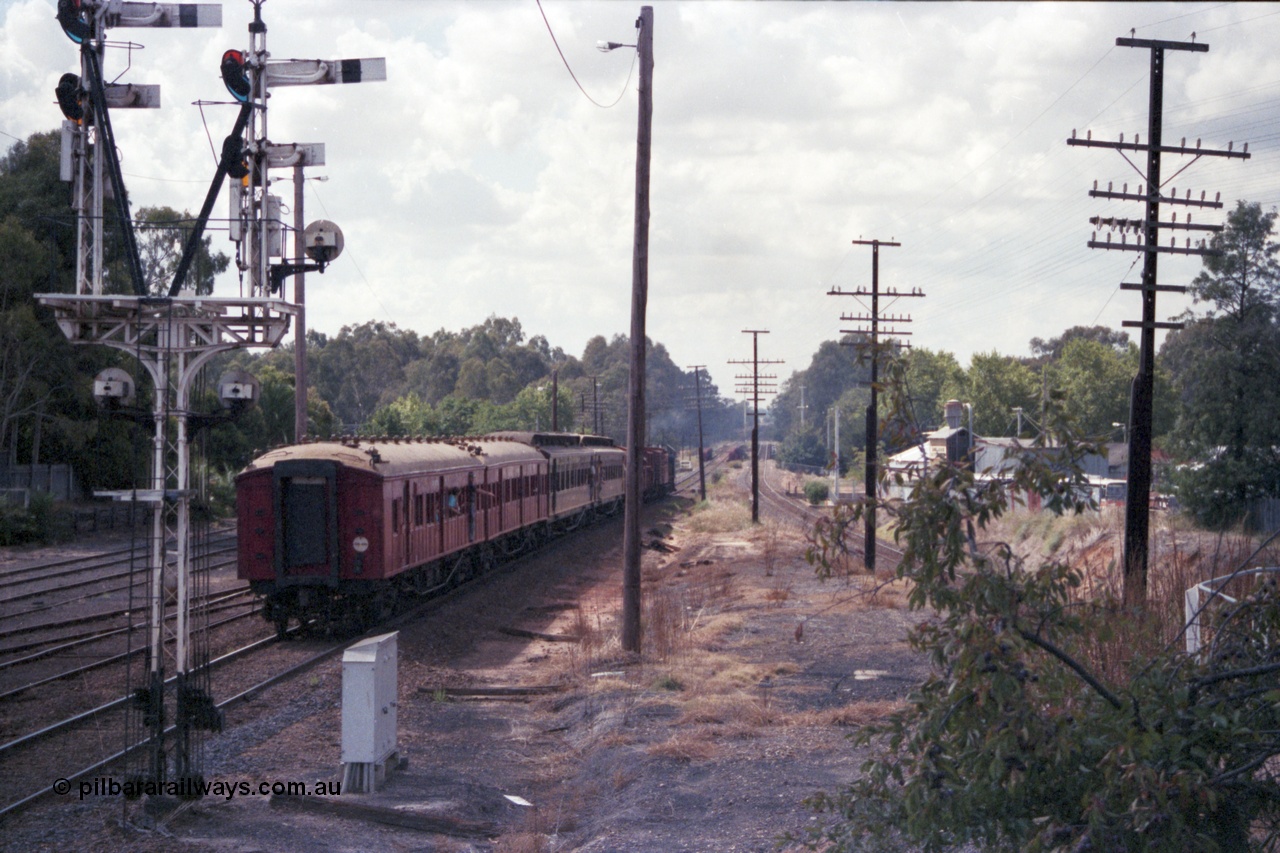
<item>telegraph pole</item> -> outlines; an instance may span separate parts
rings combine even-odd
[[[653,6],[642,6],[637,25],[637,48],[640,71],[635,192],[635,207],[630,344],[629,399],[626,457],[626,496],[624,512],[624,565],[622,646],[625,651],[638,654],[641,650],[641,549],[640,524],[642,489],[642,457],[645,438],[645,368],[646,346],[645,319],[647,300],[650,207],[649,198],[651,140],[653,55]]]
[[[870,403],[866,410],[866,441],[864,537],[864,564],[867,572],[874,575],[876,564],[876,504],[878,497],[878,405],[880,345],[880,335],[905,336],[911,333],[879,326],[882,321],[889,323],[910,323],[910,316],[881,316],[880,305],[881,294],[878,279],[880,246],[899,247],[899,242],[859,239],[852,241],[854,245],[870,245],[872,249],[872,285],[869,291],[862,289],[848,292],[837,289],[830,290],[828,295],[848,295],[860,299],[869,295],[871,301],[868,314],[858,315],[842,314],[840,320],[869,323],[869,328],[863,327],[851,330],[841,329],[842,334],[854,334],[869,337],[871,354]],[[891,299],[890,306],[900,298],[924,297],[925,293],[914,287],[909,293],[890,289],[883,294]]]
[[[552,417],[551,432],[559,432],[558,403],[558,367],[552,372]]]
[[[740,382],[750,381],[750,385],[739,385],[738,392],[751,394],[752,403],[751,460],[752,522],[759,523],[759,490],[758,431],[760,394],[776,393],[776,385],[771,382],[777,379],[776,375],[760,376],[759,369],[760,364],[782,364],[783,360],[774,360],[760,361],[758,351],[758,335],[770,333],[766,330],[743,330],[743,334],[751,334],[753,338],[753,356],[751,360],[730,360],[729,364],[752,364],[753,371],[750,377],[740,375],[736,377]],[[762,380],[766,380],[766,384],[762,385]]]
[[[705,369],[705,365],[695,365],[687,368],[695,370],[695,380],[697,411],[698,439],[699,477],[700,500],[705,501],[706,497],[704,451],[701,393],[700,376],[700,370]]]
[[[1186,168],[1203,156],[1248,159],[1247,143],[1241,151],[1201,149],[1198,139],[1195,147],[1162,145],[1164,51],[1208,52],[1208,44],[1117,37],[1116,45],[1150,49],[1150,73],[1148,142],[1143,145],[1137,135],[1131,143],[1095,141],[1088,132],[1085,139],[1077,139],[1074,130],[1067,145],[1115,149],[1128,161],[1125,151],[1144,151],[1147,155],[1145,183],[1129,194],[1127,184],[1117,193],[1110,184],[1105,192],[1098,189],[1096,181],[1091,197],[1145,202],[1145,217],[1139,220],[1092,217],[1093,225],[1109,229],[1106,241],[1097,241],[1095,230],[1088,247],[1144,252],[1142,283],[1121,283],[1121,289],[1142,292],[1142,320],[1122,322],[1122,326],[1140,329],[1139,367],[1131,387],[1131,406],[1128,441],[1129,463],[1126,495],[1123,599],[1127,606],[1145,606],[1148,568],[1149,517],[1154,369],[1154,335],[1156,329],[1180,329],[1181,323],[1156,321],[1156,296],[1158,292],[1185,292],[1186,287],[1157,284],[1157,259],[1159,254],[1213,255],[1202,238],[1194,247],[1189,236],[1183,247],[1178,247],[1176,235],[1169,246],[1159,246],[1160,229],[1209,232],[1222,231],[1222,226],[1192,224],[1189,216],[1180,224],[1175,213],[1169,222],[1160,222],[1160,204],[1213,208],[1222,208],[1219,198],[1206,202],[1203,191],[1198,200],[1193,200],[1189,189],[1184,199],[1176,198],[1176,188],[1162,196],[1161,153],[1193,156]],[[1111,235],[1118,229],[1122,240],[1116,244]],[[1133,244],[1126,240],[1129,230],[1136,234]]]

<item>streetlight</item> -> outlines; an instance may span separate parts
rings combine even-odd
[[[650,207],[649,197],[652,101],[653,44],[653,6],[642,6],[636,25],[638,31],[637,44],[631,45],[609,42],[597,43],[598,49],[606,52],[627,45],[637,50],[640,68],[636,171],[630,343],[629,402],[626,456],[626,495],[624,515],[624,562],[622,646],[625,652],[641,652],[641,549],[640,528],[642,451],[645,423],[645,316],[646,312]]]
[[[1118,422],[1113,422],[1111,425],[1113,429],[1118,428],[1122,429],[1122,443],[1127,445],[1128,441],[1127,432],[1127,424]]]

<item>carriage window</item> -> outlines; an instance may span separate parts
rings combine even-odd
[[[414,497],[414,522],[415,526],[422,526],[425,521],[425,496],[417,493]]]
[[[327,559],[327,535],[328,525],[326,501],[326,485],[322,479],[296,477],[283,480],[283,505],[281,514],[284,522],[284,563],[286,567],[302,566],[322,562]]]
[[[398,533],[400,529],[400,521],[401,503],[400,499],[393,499],[392,506],[392,529],[393,533]]]

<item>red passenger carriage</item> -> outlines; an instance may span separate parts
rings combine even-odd
[[[466,579],[497,561],[533,546],[552,533],[571,529],[588,518],[620,511],[625,496],[625,453],[608,438],[568,434],[511,432],[467,439],[354,439],[296,445],[275,449],[253,461],[237,479],[239,534],[239,576],[265,597],[265,615],[282,633],[291,619],[317,619],[325,625],[356,628],[384,618],[404,594],[426,594]],[[645,480],[662,477],[658,456],[646,450]]]

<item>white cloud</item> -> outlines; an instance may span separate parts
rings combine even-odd
[[[1087,250],[1090,215],[1127,215],[1121,204],[1088,199],[1092,180],[1138,183],[1133,169],[1113,152],[1066,146],[1072,127],[1101,136],[1145,131],[1147,51],[1114,46],[1134,26],[1140,37],[1210,41],[1210,53],[1167,55],[1166,135],[1203,136],[1206,146],[1253,139],[1251,162],[1198,162],[1176,184],[1275,205],[1280,199],[1275,145],[1280,67],[1272,49],[1280,30],[1276,5],[1232,4],[1201,9],[1179,4],[995,3],[950,4],[665,2],[655,4],[655,62],[649,332],[680,364],[706,363],[724,391],[733,387],[726,362],[750,351],[742,328],[770,328],[761,355],[787,359],[780,375],[805,367],[821,341],[836,337],[846,305],[824,293],[870,282],[870,250],[850,245],[857,236],[902,242],[881,255],[881,283],[924,289],[930,296],[893,309],[912,314],[915,345],[955,351],[964,363],[974,351],[1026,352],[1027,340],[1096,321],[1117,325],[1137,310],[1131,294],[1115,292],[1133,256]],[[591,335],[624,333],[629,325],[636,119],[634,51],[597,52],[597,40],[632,42],[638,5],[544,0],[542,7],[578,80],[597,102],[622,101],[606,111],[589,104],[566,71],[532,2],[278,1],[263,6],[272,58],[387,57],[387,82],[276,89],[267,115],[272,141],[325,142],[328,183],[308,183],[306,215],[336,220],[347,234],[347,252],[324,275],[308,277],[308,324],[325,332],[370,319],[390,320],[424,333],[478,323],[491,314],[519,317],[525,331],[577,352]],[[227,1],[221,31],[121,30],[120,36],[145,45],[122,80],[163,84],[163,110],[117,114],[117,135],[133,202],[197,209],[213,171],[213,153],[235,118],[233,107],[191,103],[228,100],[216,70],[223,49],[247,47],[250,4]],[[77,64],[75,46],[57,29],[52,0],[16,0],[5,7],[0,35],[0,131],[18,138],[59,125],[52,86]],[[1162,259],[1162,276],[1194,276],[1195,260]],[[121,74],[127,58],[112,50],[107,73]]]

